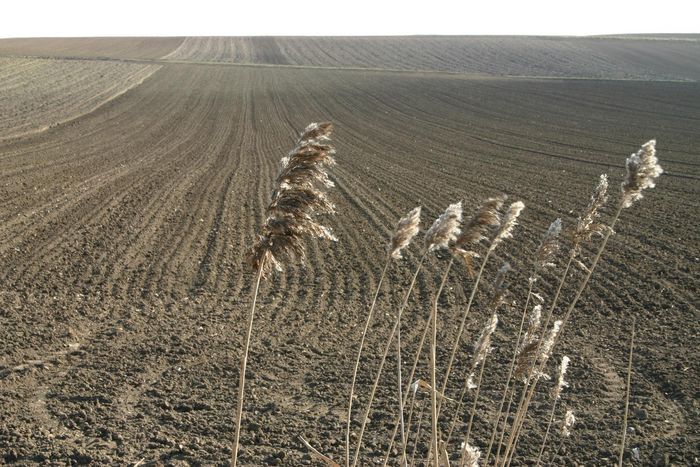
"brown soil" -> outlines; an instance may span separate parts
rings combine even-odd
[[[527,205],[517,234],[498,255],[516,268],[510,280],[513,301],[523,303],[530,254],[550,221],[559,216],[569,225],[586,203],[599,173],[609,173],[615,199],[625,157],[650,137],[658,138],[659,159],[667,172],[637,206],[625,212],[600,267],[580,303],[556,358],[565,353],[573,359],[562,404],[575,410],[579,423],[555,463],[569,465],[611,465],[618,452],[624,397],[630,317],[637,316],[638,333],[634,364],[628,448],[639,447],[643,466],[668,458],[675,466],[698,463],[698,266],[700,262],[699,213],[700,86],[696,83],[476,78],[445,74],[166,64],[146,81],[86,115],[43,132],[0,142],[0,461],[21,464],[212,465],[228,462],[243,324],[251,299],[252,278],[242,259],[260,224],[279,160],[293,144],[295,132],[311,121],[333,120],[338,153],[333,196],[339,215],[329,220],[339,238],[338,244],[309,244],[307,265],[290,267],[263,288],[251,352],[241,458],[243,465],[296,465],[313,463],[297,437],[301,434],[323,453],[342,460],[344,412],[356,346],[381,265],[384,243],[395,221],[415,205],[423,205],[426,224],[452,202],[463,199],[469,212],[482,198],[504,192]],[[390,272],[359,379],[360,401],[364,401],[388,327],[417,259],[414,249]],[[475,427],[475,445],[487,444],[489,420],[511,349],[508,344],[519,318],[517,306],[503,313]],[[446,259],[435,255],[419,279],[403,333],[404,343],[415,345]],[[383,454],[394,415],[391,363],[371,420],[362,465]],[[449,345],[470,283],[459,266],[450,277],[441,305],[441,340]],[[538,398],[518,453],[518,465],[525,465],[535,457],[549,404]],[[468,342],[486,317],[487,286],[473,308]],[[551,296],[555,278],[547,276],[538,285],[540,294]],[[486,267],[490,278],[499,263]]]

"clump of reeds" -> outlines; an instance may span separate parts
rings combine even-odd
[[[354,458],[350,458],[350,434],[356,379],[365,340],[377,303],[377,299],[388,268],[412,242],[420,228],[420,208],[415,208],[399,221],[386,247],[386,260],[378,281],[361,339],[351,384],[346,431],[346,467],[359,465],[362,440],[385,362],[393,342],[397,343],[398,417],[384,465],[388,465],[395,436],[400,431],[399,464],[408,465],[407,451],[413,403],[410,408],[407,424],[403,423],[408,396],[415,397],[420,390],[429,394],[430,441],[424,465],[449,465],[450,437],[453,428],[464,436],[458,447],[459,466],[479,466],[482,452],[470,438],[486,361],[498,321],[498,310],[505,302],[506,285],[504,278],[509,266],[500,269],[493,284],[491,298],[482,304],[474,299],[489,259],[504,241],[512,237],[524,204],[517,200],[501,215],[506,196],[488,198],[469,220],[462,225],[462,203],[451,204],[427,230],[414,273],[387,339],[362,417]],[[642,191],[653,187],[662,170],[656,157],[655,144],[653,139],[626,160],[627,174],[621,186],[621,196],[614,215],[606,223],[602,220],[608,197],[608,177],[602,174],[588,205],[568,233],[570,245],[559,266],[560,239],[563,228],[561,219],[553,220],[532,256],[527,290],[508,375],[495,419],[484,422],[492,424],[491,439],[482,464],[487,465],[493,450],[496,466],[507,467],[513,461],[531,401],[540,381],[549,380],[548,362],[552,358],[579,299],[585,290],[622,211],[642,198]],[[291,259],[304,260],[303,236],[333,239],[332,232],[316,220],[316,214],[334,212],[323,190],[333,185],[325,169],[333,164],[333,150],[328,141],[331,124],[314,124],[305,130],[294,149],[283,161],[282,171],[278,177],[261,235],[251,251],[250,262],[257,274],[257,278],[241,367],[235,448],[231,464],[235,465],[238,446],[247,354],[253,317],[260,281]],[[419,272],[428,253],[437,250],[447,250],[452,254],[430,303],[429,318],[419,342],[405,392],[403,386],[401,347],[401,316],[406,309]],[[437,329],[439,299],[455,259],[464,262],[472,288],[440,387],[437,380]],[[454,399],[446,396],[451,369],[463,355],[461,337],[473,303],[477,303],[488,316],[474,345],[471,357],[463,366],[467,371],[460,398]],[[565,377],[570,359],[564,355],[560,362],[556,381],[550,392],[551,410],[537,461],[541,462],[562,392],[568,385]],[[565,307],[558,304],[572,264],[580,264],[585,275],[576,288],[571,301]],[[562,269],[553,296],[544,298],[538,280],[558,267]],[[444,403],[456,409],[447,439],[439,431],[441,410]],[[428,374],[415,378],[427,334],[430,332]],[[561,442],[570,435],[575,419],[572,410],[567,410],[561,422]],[[468,422],[457,424],[465,394],[473,397]],[[411,465],[418,450],[423,417],[422,412],[416,427]],[[582,254],[598,237],[602,237],[591,262]],[[304,442],[317,458],[329,465],[337,464]],[[628,399],[631,374],[631,349],[628,376]],[[541,302],[531,308],[532,299]],[[508,408],[502,411],[509,396]],[[478,270],[473,265],[480,259]]]
[[[330,143],[330,137],[333,127],[330,122],[309,124],[299,137],[295,146],[281,161],[281,170],[276,179],[270,202],[265,211],[266,218],[257,240],[249,251],[248,262],[256,274],[256,278],[251,309],[248,316],[245,341],[241,359],[237,408],[235,420],[235,435],[232,452],[231,465],[236,467],[240,438],[240,431],[243,408],[247,361],[253,325],[256,304],[261,279],[266,278],[275,270],[281,271],[283,263],[295,260],[303,262],[305,254],[304,240],[306,237],[336,240],[329,228],[318,222],[317,215],[334,213],[334,205],[328,200],[325,190],[333,186],[326,169],[335,164],[334,155],[336,150]]]

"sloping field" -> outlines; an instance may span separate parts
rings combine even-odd
[[[303,435],[324,454],[342,460],[345,403],[361,328],[381,266],[384,243],[396,220],[415,205],[423,205],[425,226],[451,202],[463,200],[469,212],[484,198],[503,192],[526,203],[520,228],[487,271],[490,278],[503,259],[516,269],[510,278],[512,299],[521,304],[526,291],[530,255],[550,221],[559,216],[570,225],[585,205],[600,173],[609,173],[614,199],[626,156],[654,136],[666,173],[638,205],[625,212],[598,271],[576,311],[556,360],[564,353],[573,358],[562,404],[575,410],[579,422],[556,462],[607,466],[615,461],[622,418],[630,318],[638,317],[628,447],[639,447],[644,466],[666,456],[677,465],[693,464],[698,436],[697,316],[700,200],[700,87],[697,83],[469,78],[457,75],[180,64],[166,64],[141,84],[80,118],[27,137],[0,143],[0,460],[30,465],[50,461],[102,464],[222,464],[228,461],[244,320],[250,304],[253,278],[243,260],[262,218],[280,158],[291,148],[296,132],[311,121],[330,120],[336,124],[337,166],[333,170],[338,215],[329,221],[340,241],[334,244],[310,244],[307,264],[278,275],[263,288],[250,361],[241,458],[243,465],[299,465],[312,463],[296,436]],[[415,249],[390,270],[360,377],[360,401],[364,401],[394,312],[418,259]],[[447,260],[434,256],[420,279],[404,324],[403,341],[414,347],[426,321],[428,304]],[[395,412],[391,367],[381,388],[379,408],[372,416],[362,466],[383,455]],[[517,306],[503,312],[482,400],[497,399],[511,349],[506,343],[521,318]],[[441,339],[451,343],[470,282],[459,266],[449,278],[441,309]],[[532,422],[518,452],[523,464],[536,458],[544,424]],[[490,288],[477,296],[466,340],[472,341],[486,317]],[[487,445],[493,404],[484,403],[475,422],[474,443]],[[555,278],[546,276],[538,285],[545,298],[552,296]],[[539,400],[532,411],[542,421],[550,406]]]
[[[499,37],[484,37],[416,36],[409,37],[188,37],[173,51],[165,57],[169,59],[245,63],[302,65],[307,66],[371,68],[405,70],[431,70],[462,73],[517,76],[606,78],[621,79],[655,79],[700,80],[700,40],[649,40],[633,38]]]
[[[85,57],[98,58],[102,57],[136,59],[159,58],[171,52],[179,46],[184,38],[179,37],[165,38],[113,37],[97,37],[93,38],[22,38],[0,39],[0,56],[77,57]]]
[[[25,59],[0,57],[0,140],[6,138],[43,130],[91,111],[150,76],[160,66],[104,61],[76,61],[45,59]]]

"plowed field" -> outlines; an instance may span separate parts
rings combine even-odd
[[[280,158],[293,146],[295,133],[311,121],[330,120],[336,124],[337,166],[333,170],[338,215],[328,220],[339,239],[336,244],[309,244],[307,264],[278,275],[263,288],[250,359],[241,456],[243,465],[313,465],[298,435],[335,460],[343,459],[344,414],[356,349],[384,252],[384,243],[396,220],[415,205],[423,205],[426,225],[450,203],[463,200],[469,212],[484,198],[503,192],[527,204],[514,239],[498,255],[512,263],[511,298],[520,304],[526,292],[529,259],[547,225],[557,216],[570,225],[585,206],[600,173],[609,173],[615,199],[626,156],[654,137],[665,173],[640,203],[626,212],[556,354],[573,358],[563,402],[575,411],[579,422],[562,451],[569,465],[610,465],[616,460],[623,409],[630,321],[636,315],[637,327],[628,447],[639,447],[643,466],[667,458],[677,466],[698,462],[698,305],[700,250],[700,86],[697,82],[495,78],[455,74],[172,63],[164,62],[146,81],[77,118],[37,133],[0,142],[0,459],[25,465],[48,463],[71,464],[209,465],[226,463],[230,452],[240,351],[253,278],[243,259],[260,225]],[[394,313],[417,260],[415,249],[390,271],[359,378],[360,401],[364,401]],[[447,261],[437,255],[421,275],[404,324],[403,339],[409,346],[421,336],[431,296]],[[396,408],[392,398],[393,370],[389,369],[371,423],[361,466],[383,455]],[[505,344],[520,319],[517,306],[503,313],[484,393],[495,400],[512,349]],[[455,268],[441,303],[441,338],[451,343],[469,282],[463,268]],[[544,424],[532,423],[518,451],[521,466],[536,457]],[[471,342],[485,318],[489,287],[474,306],[467,339]],[[476,420],[474,439],[480,445],[489,443],[488,416]],[[555,277],[543,278],[540,293],[551,296]],[[533,414],[545,418],[549,405],[536,403]],[[674,67],[683,71],[686,51],[682,48]],[[18,127],[27,116],[20,112],[9,122]],[[500,264],[487,267],[489,278]]]
[[[140,83],[158,69],[158,65],[144,65],[140,64],[82,60],[78,61],[43,59],[0,58],[0,140],[6,138],[43,130],[50,126],[54,126],[87,113],[134,86]]]

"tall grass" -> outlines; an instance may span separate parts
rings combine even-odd
[[[558,376],[550,395],[551,407],[543,421],[529,411],[540,382],[549,378],[550,360],[564,336],[580,298],[585,292],[624,210],[632,206],[661,174],[653,139],[626,160],[627,171],[613,215],[607,222],[602,220],[608,197],[608,177],[602,174],[590,200],[575,224],[566,230],[559,218],[552,222],[533,254],[517,332],[504,338],[512,343],[507,372],[500,376],[502,390],[496,400],[483,400],[482,385],[487,366],[499,320],[498,309],[511,302],[505,277],[510,265],[500,268],[491,287],[491,299],[483,305],[475,299],[490,259],[500,245],[513,239],[524,204],[517,200],[502,213],[505,195],[487,199],[462,226],[462,202],[451,204],[427,230],[412,277],[384,346],[359,422],[353,409],[354,400],[360,390],[356,384],[368,331],[379,302],[379,291],[390,267],[400,267],[403,263],[395,263],[419,231],[420,207],[399,221],[388,242],[387,253],[367,315],[351,377],[345,431],[345,467],[367,465],[361,449],[376,394],[392,345],[397,344],[396,421],[392,433],[377,434],[390,440],[384,464],[447,466],[453,460],[459,466],[493,465],[507,467],[516,459],[518,445],[529,424],[540,424],[544,437],[528,450],[537,452],[537,465],[555,460],[574,426],[575,414],[565,407],[558,410],[563,389],[569,385],[564,378],[571,360],[563,356],[557,372]],[[304,257],[300,236],[332,238],[329,230],[312,220],[315,214],[332,212],[332,207],[318,186],[331,187],[325,168],[332,164],[332,149],[327,143],[330,123],[308,127],[283,165],[259,242],[254,246],[251,256],[256,282],[242,360],[233,466],[238,448],[247,352],[259,285],[283,260]],[[437,249],[450,254],[430,303],[427,321],[422,325],[410,372],[402,372],[402,353],[413,345],[401,342],[401,320],[427,257]],[[466,276],[456,280],[472,284],[469,298],[461,315],[455,340],[450,344],[438,339],[440,297],[457,262],[465,266]],[[470,352],[462,339],[474,304],[489,314]],[[543,276],[555,277],[556,290],[549,298],[537,283]],[[486,441],[472,436],[474,424],[480,423],[490,435]],[[315,457],[328,465],[340,465],[305,442]],[[628,410],[632,352],[630,348],[625,423]],[[437,349],[444,349],[449,357],[447,364],[441,367]],[[450,384],[450,377],[456,368],[464,379],[457,384]],[[593,247],[595,254],[589,263],[582,252]],[[573,269],[583,270],[583,279],[575,283]],[[353,450],[351,427],[360,426]],[[569,240],[565,256],[560,258],[562,239]],[[547,444],[554,438],[560,438],[556,448]],[[427,363],[423,354],[427,343]]]

